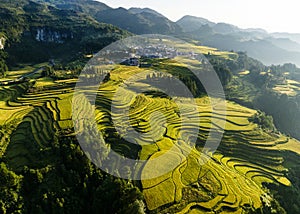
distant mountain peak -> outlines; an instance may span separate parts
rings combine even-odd
[[[210,27],[215,25],[217,23],[212,22],[207,19],[199,17],[188,15],[186,15],[176,22],[179,26],[181,26],[184,31],[186,32],[190,32],[195,31],[199,29],[203,26],[206,25],[210,26]]]
[[[109,23],[126,30],[133,33],[140,34],[158,33],[163,34],[178,34],[182,33],[180,26],[170,20],[166,17],[159,13],[151,9],[147,8],[132,8],[128,9],[120,8],[115,9],[111,9],[100,12],[96,14],[95,19],[101,22]]]
[[[194,20],[203,21],[215,24],[215,23],[212,22],[205,18],[201,17],[194,16],[190,15],[186,15],[184,16],[179,20],[187,19],[192,20]]]
[[[163,15],[152,9],[148,8],[143,8],[133,7],[128,10],[128,11],[132,13],[137,14],[144,13],[144,12],[153,14],[159,16],[164,17]]]
[[[226,23],[222,22],[221,22],[219,23],[218,23],[213,26],[212,26],[214,31],[217,33],[223,34],[227,34],[237,32],[241,30],[238,27],[231,24]]]

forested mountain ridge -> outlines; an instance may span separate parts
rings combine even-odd
[[[100,12],[94,16],[98,21],[112,24],[136,34],[151,34],[155,33],[160,34],[166,34],[166,35],[170,34],[175,35],[181,33],[181,28],[175,23],[169,20],[165,17],[159,14],[152,11],[143,10],[138,12],[132,9],[127,10],[123,8],[119,8],[115,9],[111,9]]]
[[[57,0],[34,0],[40,2],[45,2],[60,9],[64,9],[77,11],[86,13],[90,15],[95,19],[100,22],[112,24],[123,29],[136,34],[149,34],[153,33],[170,34],[177,34],[182,32],[180,27],[175,23],[171,21],[166,17],[151,9],[145,8],[144,9],[138,8],[132,8],[128,9],[122,8],[118,8],[114,9],[100,2],[91,0],[73,0],[69,1]]]
[[[60,57],[67,59],[77,57],[78,52],[87,53],[92,53],[97,51],[114,41],[130,34],[111,25],[97,22],[95,19],[85,13],[72,10],[58,9],[55,7],[42,3],[42,4],[24,0],[15,2],[5,0],[1,2],[0,7],[1,24],[0,31],[6,41],[3,48],[8,54],[8,64],[14,65],[17,62],[41,62]]]
[[[107,5],[98,1],[86,0],[33,0],[36,2],[42,3],[46,3],[49,5],[57,7],[58,9],[62,9],[73,10],[79,12],[80,12],[94,16],[99,12],[105,10],[110,9],[112,8]]]

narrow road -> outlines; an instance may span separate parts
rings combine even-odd
[[[24,81],[25,79],[26,78],[27,78],[34,75],[35,74],[43,70],[45,68],[44,66],[39,68],[38,68],[29,73],[23,75],[19,77],[14,80],[12,80],[0,82],[0,86],[11,85],[20,83]]]

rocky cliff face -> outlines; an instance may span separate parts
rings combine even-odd
[[[5,43],[6,39],[4,37],[0,37],[0,50],[4,49],[5,45]]]
[[[75,38],[72,32],[63,32],[50,29],[46,28],[39,28],[34,30],[35,34],[35,39],[40,42],[57,43],[63,43],[67,40]]]

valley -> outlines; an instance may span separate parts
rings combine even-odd
[[[23,0],[16,2],[4,0],[0,5],[0,213],[100,213],[141,214],[176,213],[180,214],[221,213],[279,213],[300,213],[300,131],[300,68],[288,61],[298,64],[297,36],[290,34],[270,34],[259,29],[243,30],[225,23],[215,23],[203,18],[187,16],[176,22],[171,21],[163,15],[149,8],[111,8],[103,3],[89,0]],[[265,54],[264,49],[273,50],[273,54]]]

